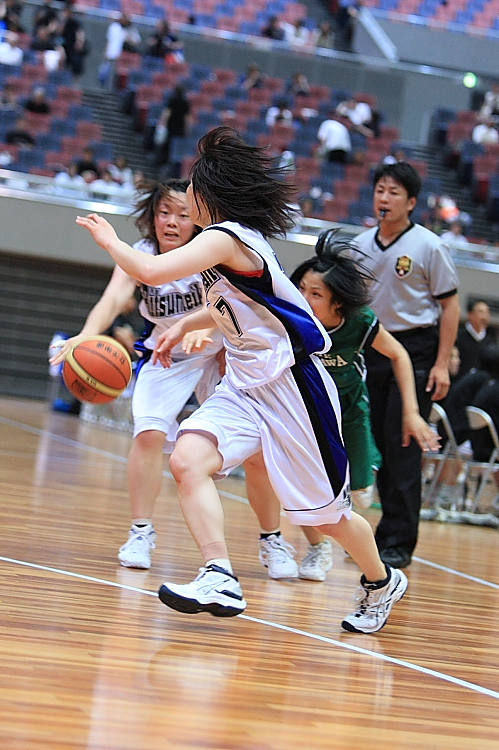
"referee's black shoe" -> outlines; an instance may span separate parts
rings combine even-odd
[[[408,551],[401,547],[390,547],[380,552],[380,557],[383,562],[393,568],[405,568],[411,564],[411,555]]]

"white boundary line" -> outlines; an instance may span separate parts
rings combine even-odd
[[[499,700],[499,692],[491,690],[482,686],[409,662],[323,636],[265,620],[241,614],[242,619],[329,644],[418,672],[430,676]],[[72,439],[68,438],[0,416],[0,423],[37,435],[48,437],[55,441],[94,453],[122,463],[127,463],[127,458],[84,444]],[[152,596],[158,596],[155,592],[85,575],[28,562],[0,556],[0,560],[5,562],[64,575],[88,581]],[[417,557],[412,558],[420,563],[479,584],[499,589],[499,585]],[[221,491],[220,495],[242,502],[247,502],[245,498]],[[163,472],[165,476],[172,478],[171,473]]]
[[[448,682],[455,685],[499,700],[499,692],[481,686],[426,667],[392,657],[351,644],[274,622],[242,614],[237,617],[253,623],[273,628],[331,645],[363,655],[367,656],[432,677]],[[98,578],[37,564],[6,557],[0,555],[0,561],[71,577],[90,582],[113,587],[151,596],[157,598],[157,593],[152,591]]]

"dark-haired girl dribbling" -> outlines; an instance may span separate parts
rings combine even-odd
[[[164,583],[159,590],[160,599],[171,608],[188,613],[207,612],[222,617],[237,615],[247,607],[241,587],[233,573],[225,539],[222,506],[213,480],[227,475],[231,469],[261,450],[273,489],[293,523],[313,526],[337,540],[356,561],[363,572],[358,608],[341,623],[346,630],[369,633],[382,629],[395,603],[403,596],[408,585],[406,575],[381,563],[369,523],[351,510],[348,464],[340,432],[340,408],[335,384],[316,355],[327,352],[331,340],[300,292],[284,274],[266,238],[284,233],[291,220],[292,188],[280,176],[263,150],[246,145],[235,131],[223,127],[212,130],[201,139],[187,195],[191,219],[204,230],[183,248],[163,256],[147,257],[120,241],[111,225],[96,213],[76,219],[127,273],[147,284],[162,283],[202,271],[208,307],[180,322],[160,337],[154,354],[168,367],[172,348],[188,330],[207,328],[214,320],[223,333],[227,365],[226,374],[214,394],[182,424],[170,465],[178,486],[180,504],[189,529],[200,550],[204,563],[197,578],[189,584]]]

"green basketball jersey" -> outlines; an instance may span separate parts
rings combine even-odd
[[[333,345],[329,352],[320,356],[321,360],[334,379],[340,394],[346,393],[352,388],[365,381],[366,375],[366,370],[363,352],[372,342],[378,333],[379,327],[378,319],[372,309],[368,307],[363,307],[351,319],[346,319],[337,327],[328,331]]]

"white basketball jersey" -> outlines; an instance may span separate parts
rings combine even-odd
[[[147,322],[145,334],[141,337],[143,346],[147,349],[153,350],[160,334],[167,330],[183,316],[201,309],[204,305],[203,287],[201,277],[198,273],[182,279],[158,286],[140,285],[141,299],[138,310]],[[142,239],[132,247],[150,255],[155,255],[156,251],[154,243],[148,240]],[[202,352],[202,356],[209,356],[219,351],[221,347],[221,336],[215,332],[213,344],[209,344]],[[179,360],[191,355],[185,355],[179,343],[173,350],[172,355],[174,360]]]
[[[223,231],[240,240],[257,256],[263,261],[263,272],[246,273],[236,272],[222,266],[208,269],[202,273],[209,311],[222,332],[227,353],[227,379],[237,389],[259,386],[278,378],[284,370],[306,359],[310,354],[327,352],[331,345],[330,338],[321,324],[314,316],[310,307],[300,292],[285,275],[270,245],[260,233],[246,228],[235,222],[225,222],[207,227],[204,231]]]

